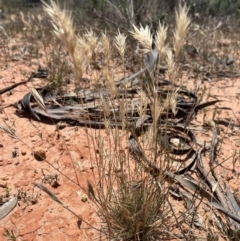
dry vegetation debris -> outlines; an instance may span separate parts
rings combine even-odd
[[[203,212],[211,209],[212,217],[205,220],[216,228],[218,234],[233,240],[237,240],[240,220],[238,203],[232,192],[217,170],[227,160],[219,161],[218,151],[223,143],[220,138],[225,136],[224,131],[230,128],[239,128],[240,124],[234,122],[234,118],[222,119],[220,115],[222,110],[230,110],[230,108],[218,106],[223,100],[211,95],[208,91],[207,87],[203,88],[204,81],[215,76],[239,76],[238,70],[234,68],[234,60],[232,56],[211,56],[202,49],[188,43],[184,53],[184,47],[190,27],[190,19],[185,5],[176,10],[176,28],[173,35],[173,49],[170,43],[166,43],[168,27],[160,23],[154,36],[148,26],[134,26],[130,33],[140,46],[140,50],[127,54],[127,38],[131,37],[119,32],[113,39],[104,31],[99,36],[92,30],[87,30],[81,35],[76,34],[71,15],[50,0],[50,5],[44,2],[44,9],[51,19],[54,34],[62,43],[68,54],[64,61],[69,61],[69,68],[74,75],[73,82],[51,82],[42,87],[33,88],[19,101],[6,106],[1,106],[3,110],[12,106],[16,108],[18,115],[23,115],[48,124],[63,121],[70,125],[86,127],[95,129],[94,135],[88,135],[94,146],[94,162],[97,168],[92,168],[92,179],[84,190],[92,202],[96,205],[98,213],[103,223],[97,227],[89,226],[101,232],[101,235],[110,240],[165,240],[169,239],[198,240],[200,231],[204,231],[207,240],[216,240],[211,228],[204,224]],[[32,73],[28,80],[13,85],[0,90],[1,94],[37,78],[45,78],[51,81],[51,70],[40,67],[36,73]],[[45,192],[55,201],[74,214],[80,222],[89,223],[77,215],[41,183],[34,184]],[[14,207],[15,197],[0,207],[4,212],[0,217],[6,216]],[[130,71],[129,63],[142,56],[143,64],[134,66],[134,73]],[[194,86],[188,86],[181,75],[187,74],[196,80]],[[210,143],[200,141],[198,137],[199,133],[211,133]],[[13,137],[18,138],[6,124],[0,128]],[[208,107],[214,108],[211,120],[206,120]],[[176,209],[172,203],[179,201],[182,205],[181,209]],[[22,21],[26,26],[31,27],[22,14]],[[235,153],[231,156],[236,160],[240,155]],[[116,52],[120,56],[120,60],[115,60]],[[66,73],[57,73],[58,78]],[[123,74],[120,78],[118,72],[119,69]],[[7,214],[5,205],[9,205]],[[10,231],[5,235],[11,235]],[[205,60],[204,64],[199,63]]]

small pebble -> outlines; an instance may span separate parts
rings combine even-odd
[[[44,148],[38,147],[36,148],[35,148],[34,152],[34,156],[36,160],[41,161],[45,159],[46,159],[46,150]]]
[[[85,196],[84,195],[81,199],[82,202],[86,202],[87,201],[87,197]]]
[[[22,149],[21,152],[21,153],[23,156],[26,155],[26,150]]]
[[[63,139],[67,142],[70,141],[70,136],[67,136]]]
[[[0,182],[0,187],[2,188],[6,188],[7,186],[7,182],[1,181]]]
[[[57,129],[60,130],[64,129],[67,125],[65,125],[67,124],[63,122],[59,122],[58,124],[57,122]]]

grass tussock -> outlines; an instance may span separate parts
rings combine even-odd
[[[82,78],[87,69],[90,70],[90,63],[101,59],[103,67],[97,75],[102,76],[104,80],[101,85],[111,94],[104,96],[100,87],[98,103],[103,114],[102,118],[105,125],[105,131],[96,131],[94,136],[90,137],[95,145],[96,169],[93,173],[94,181],[88,183],[88,194],[98,208],[98,213],[102,220],[102,231],[108,240],[121,240],[125,241],[136,240],[140,241],[166,239],[168,235],[169,209],[166,204],[168,199],[169,187],[164,181],[164,167],[172,165],[168,153],[163,153],[159,143],[159,121],[162,115],[171,111],[175,116],[176,112],[176,100],[177,88],[170,89],[166,97],[161,94],[157,85],[158,58],[167,61],[168,70],[167,75],[170,81],[174,81],[176,71],[173,53],[166,43],[168,27],[160,23],[154,39],[149,27],[138,26],[133,25],[133,29],[130,33],[134,39],[138,41],[146,58],[149,69],[156,70],[151,72],[151,81],[149,75],[135,86],[139,98],[130,100],[120,97],[119,90],[116,85],[113,63],[113,46],[121,57],[121,68],[126,69],[125,55],[127,46],[126,42],[127,36],[119,31],[112,41],[106,32],[102,32],[98,37],[92,30],[88,30],[82,35],[76,35],[71,16],[65,10],[61,10],[59,6],[51,0],[49,5],[44,2],[44,9],[51,19],[55,34],[62,42],[69,53],[72,67],[77,83],[81,84]],[[177,24],[174,43],[175,57],[177,57],[184,43],[189,26],[186,5],[176,13]],[[143,122],[149,108],[153,122],[146,133],[140,138],[132,125],[128,121],[129,109],[137,107],[138,121]],[[133,152],[126,146],[129,140],[127,140],[129,135],[133,136],[132,143],[136,148]],[[111,125],[111,117],[119,124],[113,129]],[[127,89],[128,83],[120,90],[123,94]],[[159,167],[159,171],[155,172],[154,165]],[[152,51],[155,44],[155,52]]]

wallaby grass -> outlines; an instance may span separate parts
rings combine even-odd
[[[86,90],[90,88],[103,87],[109,91],[110,95],[106,96],[100,96],[98,103],[102,110],[105,129],[87,133],[89,143],[94,143],[94,152],[92,156],[92,162],[97,164],[92,171],[93,180],[88,182],[87,193],[91,199],[96,204],[98,213],[102,221],[101,228],[104,238],[110,240],[167,240],[180,237],[186,240],[194,240],[195,236],[184,229],[184,224],[188,223],[186,217],[173,207],[169,193],[173,185],[166,181],[166,172],[174,168],[173,157],[166,148],[166,143],[161,143],[158,131],[168,134],[167,129],[159,129],[159,118],[163,113],[169,119],[176,114],[176,101],[179,87],[171,86],[167,96],[162,95],[156,83],[164,64],[166,68],[165,77],[173,83],[178,84],[183,79],[181,75],[186,73],[193,76],[198,84],[198,77],[206,78],[198,65],[197,60],[195,68],[191,68],[187,65],[179,65],[180,61],[187,61],[188,57],[183,50],[190,24],[186,6],[180,7],[176,12],[176,29],[174,30],[172,42],[167,42],[169,27],[159,22],[154,38],[149,27],[138,26],[134,25],[130,33],[123,33],[119,31],[113,37],[104,31],[99,34],[90,29],[85,31],[81,34],[77,34],[70,14],[52,0],[50,5],[44,3],[44,10],[50,17],[53,27],[43,24],[43,19],[39,17],[21,15],[24,30],[22,39],[27,42],[27,50],[31,44],[36,48],[33,52],[23,51],[23,55],[29,55],[30,60],[38,57],[41,51],[45,58],[49,72],[48,83],[51,88],[62,87],[64,83],[64,78],[74,74],[74,88]],[[115,81],[119,74],[118,69],[124,77],[128,75],[128,65],[133,55],[141,61],[152,50],[153,42],[158,52],[158,62],[155,67],[145,69],[146,75],[141,77],[138,102],[134,98],[130,101],[123,99],[118,94]],[[134,123],[129,124],[127,112],[135,106],[138,110],[138,117],[142,122],[148,106],[150,106],[150,113],[152,117],[152,126],[140,137],[135,136],[139,148],[145,159],[152,160],[153,164],[159,167],[160,173],[156,173],[140,159],[137,161],[136,155],[130,151],[127,144],[129,135],[137,135],[134,130]],[[211,42],[220,37],[210,27],[201,33],[193,32],[190,40],[194,43],[200,43],[195,39],[202,38],[199,47],[203,52],[202,64],[209,62],[210,55],[207,42],[205,37],[200,36],[211,32]],[[140,49],[134,53],[135,48],[130,53],[127,41],[132,37],[139,43]],[[109,120],[111,115],[120,116],[121,126],[112,128]],[[124,93],[130,84],[135,88],[134,83],[126,83],[121,88]],[[215,234],[207,233],[206,240],[215,240]],[[120,58],[117,68],[114,58],[117,54]],[[210,94],[206,88],[202,93],[203,98]],[[222,57],[214,55],[217,60]],[[213,74],[215,66],[209,73]],[[196,53],[195,59],[199,58]]]
[[[157,69],[148,68],[149,80],[143,80],[142,84],[143,90],[140,90],[140,103],[137,107],[140,120],[144,118],[146,106],[150,105],[151,114],[153,118],[153,125],[146,134],[142,143],[138,143],[145,156],[153,160],[154,164],[160,166],[161,173],[155,174],[140,162],[136,162],[126,147],[126,137],[123,141],[120,134],[125,135],[130,131],[126,114],[130,104],[134,104],[118,97],[114,77],[114,71],[111,67],[112,56],[113,52],[111,46],[115,45],[121,59],[121,64],[125,70],[125,60],[126,36],[119,32],[112,43],[108,35],[104,32],[98,37],[92,30],[88,30],[83,36],[76,36],[71,17],[65,10],[61,10],[57,4],[51,1],[51,5],[44,4],[44,8],[51,18],[55,31],[56,36],[61,40],[69,53],[75,79],[75,84],[81,88],[86,88],[82,83],[83,76],[89,66],[97,60],[98,56],[102,54],[104,84],[111,94],[107,99],[102,96],[99,102],[103,112],[103,118],[105,125],[105,136],[97,133],[92,138],[95,143],[97,170],[93,172],[94,178],[94,183],[88,182],[88,194],[98,207],[99,214],[103,222],[102,229],[107,239],[112,240],[151,240],[166,239],[171,236],[168,225],[171,217],[167,214],[171,211],[167,204],[169,186],[164,181],[164,170],[172,164],[169,154],[158,148],[158,121],[161,114],[166,110],[167,116],[169,108],[174,114],[176,110],[176,95],[178,88],[172,88],[166,98],[161,97],[154,79]],[[180,50],[184,44],[190,21],[187,15],[187,9],[185,5],[176,12],[177,27],[174,35],[175,57],[171,49],[165,44],[167,33],[167,28],[159,23],[159,27],[156,34],[155,44],[160,54],[159,65],[161,64],[161,60],[166,59],[168,67],[167,76],[173,82],[175,78],[175,70],[174,58],[178,57]],[[139,28],[134,25],[131,34],[140,44],[142,53],[146,54],[152,51],[153,37],[148,26]],[[120,119],[121,127],[116,127],[112,129],[109,120],[110,114],[113,109],[120,112]],[[114,102],[113,97],[117,99],[118,103]]]

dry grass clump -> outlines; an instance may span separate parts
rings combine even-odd
[[[168,28],[160,23],[156,35],[154,43],[156,47],[153,51],[153,36],[149,27],[137,27],[133,24],[133,30],[129,32],[141,44],[146,60],[147,70],[152,69],[151,78],[148,74],[140,76],[144,78],[135,87],[138,91],[138,100],[133,98],[130,100],[121,96],[118,92],[125,93],[128,82],[124,88],[118,89],[115,82],[114,70],[112,66],[112,45],[116,48],[122,60],[123,69],[126,69],[124,58],[126,50],[126,36],[119,31],[112,44],[110,38],[104,31],[99,38],[91,29],[81,36],[76,35],[71,16],[66,10],[62,11],[58,5],[51,0],[49,5],[44,2],[44,9],[51,18],[55,34],[63,43],[69,53],[77,84],[82,80],[83,75],[91,61],[96,61],[100,54],[104,56],[105,62],[100,71],[104,81],[102,85],[103,89],[99,88],[99,98],[98,103],[105,126],[104,133],[96,130],[95,135],[90,137],[95,145],[97,168],[93,171],[95,183],[88,183],[88,193],[98,207],[98,211],[103,222],[103,230],[109,240],[121,240],[125,241],[136,240],[140,241],[165,239],[168,232],[168,214],[169,210],[166,206],[169,188],[164,182],[164,162],[170,162],[170,157],[159,148],[158,138],[160,118],[164,111],[168,114],[170,110],[176,115],[176,98],[177,88],[170,89],[167,96],[162,96],[157,83],[157,75],[155,71],[158,61],[158,57],[166,57],[168,68],[167,74],[170,81],[174,81],[176,71],[173,54],[166,43],[167,33]],[[186,7],[179,8],[179,13],[176,13],[177,23],[174,46],[176,58],[184,42],[189,25]],[[151,115],[152,123],[144,137],[139,137],[135,130],[136,122],[142,122],[147,115]],[[134,122],[128,124],[127,117],[130,108],[136,107],[138,111],[138,116],[133,116]],[[125,140],[129,134],[133,139],[137,150],[131,151]],[[153,173],[149,165],[151,163],[158,166],[161,173]],[[111,125],[111,119],[120,124],[113,129]]]
[[[104,233],[108,233],[108,240],[159,240],[159,238],[166,238],[166,233],[164,227],[167,223],[167,214],[169,211],[168,207],[164,205],[167,194],[161,191],[157,182],[146,177],[140,182],[133,179],[134,177],[139,179],[140,173],[130,174],[125,170],[123,168],[128,166],[122,165],[118,166],[109,168],[111,166],[110,163],[106,170],[110,178],[105,178],[103,183],[105,191],[104,192],[97,189],[96,194],[90,183],[89,184],[90,195],[93,201],[98,205],[100,216],[106,225],[103,226]]]
[[[167,97],[162,97],[156,84],[155,76],[153,74],[153,79],[145,80],[144,88],[139,89],[139,102],[134,102],[134,100],[130,103],[125,99],[119,99],[120,108],[116,108],[114,101],[111,98],[107,99],[101,98],[102,107],[105,114],[105,139],[101,135],[103,134],[97,134],[95,139],[98,152],[97,158],[97,176],[95,173],[95,184],[89,183],[88,188],[89,194],[98,207],[99,213],[103,221],[103,227],[104,233],[108,233],[108,239],[126,240],[152,240],[167,239],[168,233],[169,210],[166,205],[169,190],[169,186],[165,185],[164,178],[165,168],[171,165],[171,159],[159,146],[159,123],[160,117],[164,112],[168,113],[169,108],[176,115],[176,98],[177,88],[170,90]],[[152,119],[152,123],[147,132],[143,137],[139,138],[135,132],[126,121],[125,117],[128,109],[136,104],[139,116],[139,122],[143,121],[147,113],[147,107],[150,106]],[[167,76],[174,82],[176,68],[174,63],[172,50],[168,49],[165,44],[167,28],[159,24],[156,41],[157,49],[162,55],[166,51],[166,58],[168,66]],[[132,36],[140,43],[143,48],[143,52],[147,55],[152,54],[152,48],[153,38],[148,27],[145,28],[133,26]],[[106,85],[110,91],[112,97],[117,95],[117,91],[114,87],[114,79],[111,71],[108,67],[103,69],[103,74],[106,81]],[[110,108],[121,112],[122,130],[118,127],[112,130],[108,119],[111,114]],[[129,133],[133,136],[139,148],[137,152],[133,154],[130,150],[123,147],[126,145],[121,137]],[[122,59],[124,58],[126,43],[126,36],[119,33],[115,38],[115,45]],[[155,173],[148,165],[150,162],[159,167],[160,173]],[[157,61],[153,59],[151,65],[157,64]]]

